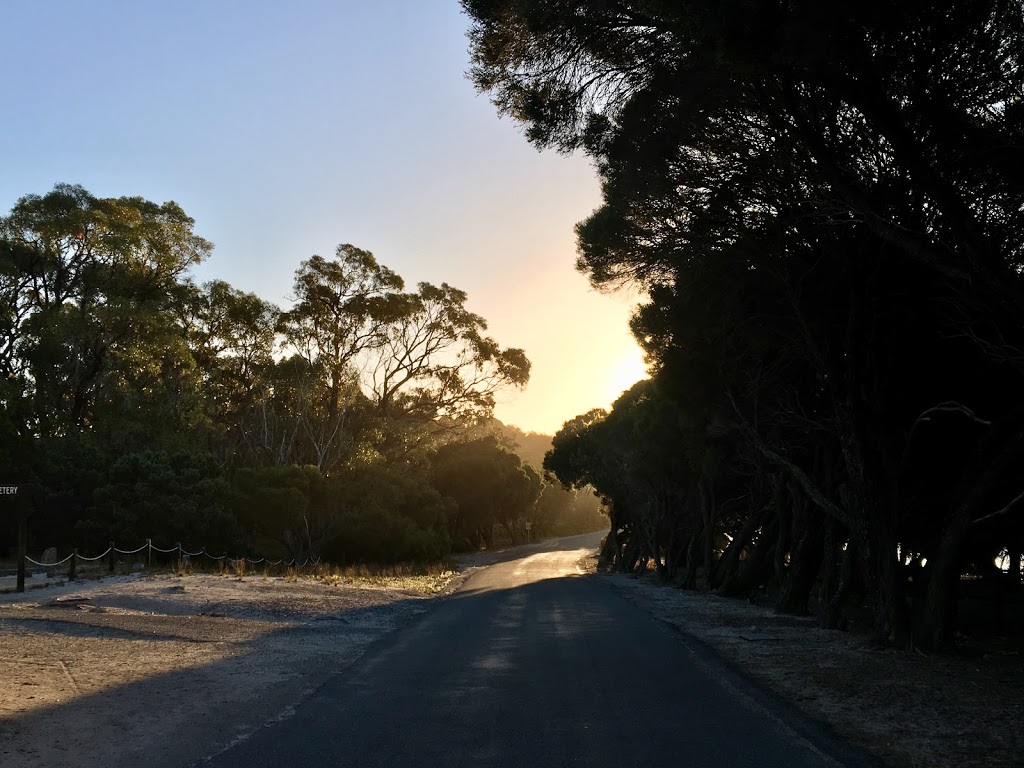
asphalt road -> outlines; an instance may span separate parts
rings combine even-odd
[[[371,647],[360,662],[329,681],[297,707],[205,764],[221,767],[380,766],[410,768],[445,766],[692,766],[790,768],[873,764],[757,691],[694,644],[626,600],[601,579],[581,575],[575,564],[593,540],[577,536],[487,567],[472,576],[458,593],[443,600],[419,619]]]

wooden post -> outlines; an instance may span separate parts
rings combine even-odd
[[[152,566],[152,545],[151,538],[147,538],[146,542],[147,550],[147,570],[151,570]]]
[[[69,582],[76,580],[76,563],[78,556],[78,549],[75,548],[69,561],[68,571],[68,575],[67,577]]]
[[[110,552],[108,573],[114,573],[115,569],[115,560],[116,554],[114,550],[115,543],[111,540],[109,543]]]
[[[181,542],[177,542],[177,565],[176,569],[180,572],[182,569],[182,547]]]
[[[25,590],[25,580],[27,540],[27,516],[23,507],[19,513],[18,541],[16,591],[22,594]]]

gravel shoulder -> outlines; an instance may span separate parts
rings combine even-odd
[[[877,647],[862,635],[819,629],[814,619],[780,615],[770,608],[710,594],[680,590],[651,580],[612,573],[598,575],[630,600],[710,648],[744,676],[828,726],[845,739],[870,751],[895,768],[1019,768],[1024,760],[1024,662],[1018,648],[996,642],[962,655],[928,656]],[[580,564],[591,573],[596,572],[594,557]]]
[[[425,584],[414,579],[381,580],[377,583],[210,575],[116,577],[0,596],[0,735],[0,763],[7,768],[54,766],[181,766],[193,764],[245,737],[270,719],[285,715],[289,708],[361,656],[369,644],[425,611],[431,594],[451,592],[464,577],[450,574]]]

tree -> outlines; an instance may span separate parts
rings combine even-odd
[[[374,464],[351,471],[337,478],[332,485],[332,496],[336,511],[330,535],[324,547],[325,556],[340,562],[362,561],[379,563],[406,562],[436,562],[448,556],[451,546],[448,529],[448,515],[451,509],[451,501],[443,497],[430,483],[426,476],[403,467]]]
[[[548,482],[545,478],[540,497],[528,514],[528,521],[531,525],[529,538],[538,539],[556,535],[563,536],[592,532],[606,525],[606,520],[600,500],[589,486],[578,489],[565,489],[558,483]],[[507,425],[495,420],[492,426],[500,440],[520,457],[524,466],[543,474],[544,457],[552,448],[552,436],[533,432],[527,433],[513,425]]]
[[[384,345],[386,324],[408,313],[407,305],[400,292],[405,282],[390,269],[378,263],[371,253],[347,244],[338,245],[335,260],[327,260],[317,255],[302,263],[297,271],[294,286],[296,302],[294,307],[282,317],[282,328],[291,347],[308,362],[324,367],[327,385],[327,417],[333,423],[342,407],[342,394],[357,373],[361,355]]]
[[[458,549],[475,549],[492,546],[494,525],[502,525],[514,543],[524,538],[524,525],[541,494],[542,486],[540,475],[520,460],[515,454],[502,447],[495,436],[490,435],[465,442],[453,442],[440,447],[431,457],[431,480],[437,490],[454,501],[449,524],[453,546]]]
[[[495,391],[506,386],[524,387],[529,377],[530,363],[521,349],[502,349],[494,339],[482,335],[487,327],[485,319],[465,309],[467,294],[445,283],[439,287],[421,282],[416,293],[400,297],[406,309],[385,327],[383,341],[369,368],[369,388],[379,411],[384,414],[397,414],[422,420],[476,418],[489,417],[493,409]]]
[[[236,290],[223,280],[213,280],[201,286],[185,283],[181,286],[181,296],[176,303],[178,321],[189,349],[202,376],[202,386],[206,390],[213,420],[227,428],[237,427],[242,412],[257,402],[266,384],[267,371],[272,367],[280,309],[254,294]]]
[[[229,485],[221,475],[212,456],[199,452],[168,453],[145,451],[123,455],[114,462],[104,483],[95,489],[93,513],[79,527],[79,533],[86,535],[96,544],[103,545],[103,534],[133,548],[151,537],[165,547],[178,541],[187,547],[206,547],[214,551],[237,547],[241,539],[239,527],[229,508]]]
[[[566,423],[553,439],[553,448],[545,458],[545,469],[567,487],[578,489],[591,485],[610,507],[611,533],[605,551],[618,566],[630,570],[652,563],[666,579],[674,575],[682,547],[674,540],[677,535],[693,536],[697,532],[691,522],[678,519],[684,512],[692,512],[685,504],[700,479],[693,466],[693,440],[701,441],[681,428],[680,413],[671,402],[662,396],[654,382],[646,380],[637,383],[615,402],[610,412],[592,411]]]
[[[242,468],[234,475],[234,510],[237,518],[246,531],[252,551],[289,558],[305,557],[319,552],[329,529],[329,508],[327,483],[316,466],[291,465],[257,468]]]
[[[287,311],[218,280],[197,286],[188,273],[213,247],[192,232],[193,223],[175,203],[159,205],[134,197],[99,199],[77,186],[59,185],[46,196],[24,196],[0,225],[0,461],[19,483],[31,481],[37,490],[31,537],[50,546],[104,546],[110,538],[179,540],[194,546],[242,548],[274,558],[326,553],[348,560],[438,560],[449,553],[449,514],[454,505],[430,485],[428,453],[489,415],[497,387],[525,384],[530,365],[521,350],[506,350],[484,335],[485,321],[465,308],[466,294],[450,286],[423,284],[408,294],[400,277],[359,247],[340,245],[333,259],[312,256],[295,271],[295,304]],[[540,478],[510,455],[505,492],[492,512],[516,535],[523,511],[539,493]],[[0,546],[8,545],[14,530],[0,529]]]
[[[47,196],[25,195],[0,223],[0,296],[3,343],[0,349],[0,373],[12,383],[2,407],[18,419],[21,434],[62,435],[89,426],[98,400],[115,398],[125,380],[159,367],[168,353],[161,342],[173,335],[169,308],[180,275],[209,255],[212,245],[192,233],[193,221],[174,203],[157,204],[138,198],[98,199],[78,186],[58,185]]]
[[[282,329],[294,359],[286,363],[292,378],[292,396],[303,403],[294,415],[304,441],[316,455],[310,460],[327,472],[339,466],[354,448],[351,419],[370,416],[365,407],[371,405],[381,442],[377,450],[399,459],[442,425],[489,416],[496,391],[503,386],[525,386],[530,365],[521,349],[501,349],[495,340],[483,335],[487,322],[466,309],[467,294],[446,284],[438,287],[422,282],[415,293],[405,293],[403,280],[369,253],[349,245],[341,245],[333,262],[316,256],[301,265],[295,276],[296,306],[282,316]]]
[[[917,5],[897,10],[874,3],[840,7],[620,2],[464,0],[471,18],[475,81],[504,112],[523,122],[534,144],[591,153],[603,178],[604,205],[579,227],[580,266],[598,286],[638,281],[653,299],[633,325],[674,401],[708,426],[724,424],[736,434],[735,470],[753,472],[752,495],[773,487],[776,569],[816,531],[822,514],[848,538],[875,607],[877,633],[899,645],[942,648],[952,635],[951,606],[970,535],[985,521],[1019,513],[1020,489],[1009,468],[1019,460],[1022,414],[1005,393],[1021,384],[1022,305],[1021,104],[1020,52],[1024,26],[1020,5],[981,0],[951,8]],[[940,512],[926,521],[919,485],[906,471],[930,453],[910,437],[927,423],[955,441],[967,423],[981,429],[968,437],[981,461],[963,463],[935,480]],[[927,542],[926,597],[912,636],[904,592],[911,582],[899,557],[903,542]],[[675,375],[699,347],[708,346],[704,376]],[[680,319],[702,313],[717,300],[722,306],[695,332]],[[981,368],[988,384],[979,388],[961,373]],[[751,342],[743,336],[758,326],[768,329]],[[809,503],[818,516],[788,510]],[[698,296],[693,285],[711,286],[710,297]],[[705,394],[725,392],[725,403]]]

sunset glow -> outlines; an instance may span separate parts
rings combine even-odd
[[[542,348],[535,361],[535,369],[530,383],[522,393],[511,392],[499,399],[496,416],[504,422],[517,425],[524,430],[552,434],[566,421],[593,408],[608,408],[624,391],[646,375],[641,352],[630,336],[614,332],[617,325],[624,326],[628,315],[627,307],[607,297],[597,297],[598,306],[592,309],[592,328],[579,331],[580,348],[571,357],[559,358],[556,350]]]
[[[6,211],[21,195],[47,192],[56,182],[80,183],[99,196],[135,195],[178,202],[196,221],[195,232],[216,244],[213,256],[193,273],[196,281],[223,280],[287,309],[296,265],[316,254],[330,256],[339,243],[354,243],[406,278],[409,289],[421,281],[448,283],[467,292],[470,308],[488,320],[488,332],[503,346],[523,348],[533,367],[528,389],[500,393],[496,416],[525,429],[552,431],[580,412],[607,404],[642,373],[640,358],[627,326],[631,300],[597,294],[573,267],[576,255],[573,227],[601,203],[595,171],[585,158],[538,152],[467,81],[466,20],[457,5],[404,4],[400,14],[341,6],[263,6],[241,18],[215,4],[189,4],[165,18],[131,6],[115,17],[68,5],[59,15],[29,4],[10,11],[12,27],[52,29],[53,34],[78,41],[14,84],[13,100],[37,105],[34,119],[6,125],[9,161],[0,189],[0,206]],[[34,56],[30,42],[13,41],[3,55],[11,72]],[[96,79],[83,82],[85,59],[111,83],[110,94],[96,93]],[[193,52],[169,72],[165,69],[185,35]],[[125,54],[111,41],[134,40],[131,69],[120,66]],[[280,51],[273,67],[247,55],[257,49]],[[52,93],[53,116],[45,114],[40,92]],[[72,126],[61,117],[70,110],[81,117]],[[131,103],[119,101],[120,93],[134,93]],[[243,77],[234,62],[247,61]]]
[[[626,352],[620,359],[618,364],[613,370],[608,383],[608,402],[611,403],[634,384],[647,376],[647,372],[642,353],[638,347],[634,347]]]

